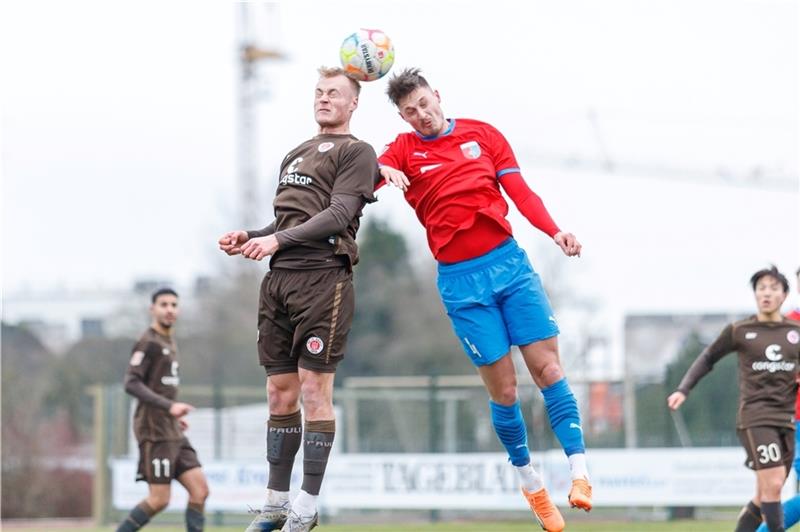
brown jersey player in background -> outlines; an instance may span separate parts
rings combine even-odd
[[[354,310],[352,267],[358,259],[355,239],[363,206],[374,199],[372,193],[378,169],[376,155],[371,146],[350,135],[350,119],[358,104],[359,83],[339,69],[322,69],[315,91],[314,112],[320,133],[291,150],[282,162],[278,187],[274,202],[275,221],[263,229],[252,231],[232,231],[219,238],[219,248],[228,254],[258,260],[271,255],[270,268],[261,285],[258,316],[258,352],[261,365],[266,368],[269,411],[267,438],[267,458],[270,465],[266,502],[246,531],[251,532],[278,529],[294,532],[308,531],[317,525],[317,499],[334,438],[335,424],[332,397],[336,366],[342,360]],[[292,467],[302,441],[303,447],[303,482],[298,496],[289,504],[289,492]]]
[[[177,293],[171,289],[164,287],[153,294],[150,308],[151,324],[134,347],[125,376],[125,390],[139,401],[134,416],[134,433],[139,445],[139,462],[136,480],[148,482],[149,495],[135,507],[118,527],[117,532],[128,532],[138,530],[169,504],[171,480],[176,479],[185,487],[189,495],[188,507],[185,512],[187,532],[202,532],[204,525],[204,505],[209,493],[207,483],[196,454],[183,432],[188,426],[184,418],[194,407],[188,404],[176,401],[178,383],[178,349],[170,332],[179,314]]]
[[[735,532],[751,532],[756,530],[763,519],[771,532],[784,530],[783,513],[780,502],[781,489],[792,466],[795,445],[794,402],[797,391],[796,378],[800,353],[800,324],[785,318],[781,313],[781,307],[787,296],[788,284],[787,278],[774,267],[755,272],[751,279],[757,306],[757,314],[726,326],[715,341],[702,352],[686,373],[675,392],[667,398],[668,406],[674,410],[680,407],[692,389],[703,376],[710,372],[717,361],[731,352],[738,351],[739,383],[739,407],[737,417],[737,434],[747,454],[746,465],[756,471],[756,495],[741,511]]]

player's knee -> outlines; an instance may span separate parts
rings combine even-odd
[[[307,418],[318,419],[329,419],[326,416],[332,413],[332,402],[327,393],[318,386],[310,385],[304,385],[302,391],[303,405]]]
[[[190,502],[197,504],[203,504],[209,496],[210,492],[209,488],[207,483],[203,482],[202,484],[193,489],[190,495]]]
[[[510,406],[517,402],[518,395],[517,394],[517,390],[516,381],[512,381],[502,386],[496,390],[492,399],[496,403],[506,406]]]
[[[542,387],[547,387],[559,381],[564,378],[563,370],[557,360],[553,360],[548,362],[540,367],[538,371],[538,376],[537,383]]]
[[[780,497],[784,482],[784,479],[776,477],[777,478],[772,478],[766,479],[760,483],[760,495],[762,500],[780,500]]]
[[[297,390],[292,390],[268,384],[268,402],[270,406],[270,413],[277,414],[286,414],[294,412],[299,409],[299,394]]]
[[[169,495],[155,494],[149,495],[147,500],[148,504],[153,510],[156,514],[162,511],[169,505]]]

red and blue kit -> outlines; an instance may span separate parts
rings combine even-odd
[[[533,225],[552,237],[559,231],[540,199],[527,185],[523,179],[515,156],[509,144],[499,131],[488,123],[467,119],[451,119],[446,131],[436,137],[424,137],[414,132],[400,134],[386,149],[379,159],[379,164],[400,170],[409,178],[410,185],[404,196],[425,228],[430,249],[439,262],[452,263],[480,256],[495,248],[512,235],[511,227],[507,219],[508,205],[500,190],[501,185],[519,210]]]
[[[512,237],[512,229],[507,219],[508,205],[501,191],[501,186],[523,215],[536,227],[552,237],[560,231],[540,199],[527,185],[523,179],[514,153],[503,135],[491,125],[475,120],[451,119],[446,130],[435,137],[424,137],[415,132],[399,134],[379,158],[379,164],[402,171],[411,183],[404,195],[426,230],[428,244],[439,264],[438,288],[456,334],[469,358],[477,365],[492,364],[507,353],[511,345],[523,345],[558,335],[558,327],[540,280],[524,252]]]
[[[799,391],[796,398],[795,413],[795,420],[797,425],[798,431],[797,435],[798,441],[798,449],[800,449],[800,391]],[[789,312],[786,316],[788,319],[800,322],[800,308],[796,308]],[[800,473],[800,456],[798,456],[796,460],[795,468],[799,475]]]

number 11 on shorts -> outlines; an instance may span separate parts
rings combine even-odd
[[[160,478],[162,473],[162,468],[164,477],[170,477],[170,460],[166,458],[160,459],[157,458],[152,460],[153,470],[153,474],[154,478]]]

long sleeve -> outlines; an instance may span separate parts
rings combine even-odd
[[[124,388],[126,392],[136,398],[140,401],[167,410],[169,410],[173,402],[169,399],[153,391],[145,382],[153,362],[154,351],[159,354],[161,349],[154,348],[152,343],[140,342],[134,348],[124,379]]]
[[[308,242],[321,240],[340,233],[344,230],[357,214],[364,204],[364,200],[362,196],[343,194],[332,195],[329,207],[321,211],[303,223],[295,227],[274,233],[281,249]]]
[[[542,231],[552,238],[561,230],[553,220],[540,197],[529,187],[519,172],[511,172],[500,176],[500,184],[507,193],[518,209],[533,226]]]
[[[712,370],[715,363],[728,354],[735,350],[735,344],[733,338],[733,325],[730,324],[725,327],[716,340],[704,349],[687,371],[683,378],[678,386],[677,390],[688,396],[689,392],[694,388],[698,381]]]
[[[249,239],[261,237],[270,235],[275,233],[275,226],[276,222],[274,221],[262,229],[254,230],[250,230],[246,231]]]
[[[140,401],[166,410],[169,410],[173,403],[172,401],[152,391],[141,379],[138,375],[130,372],[126,374],[124,383],[125,391]]]

